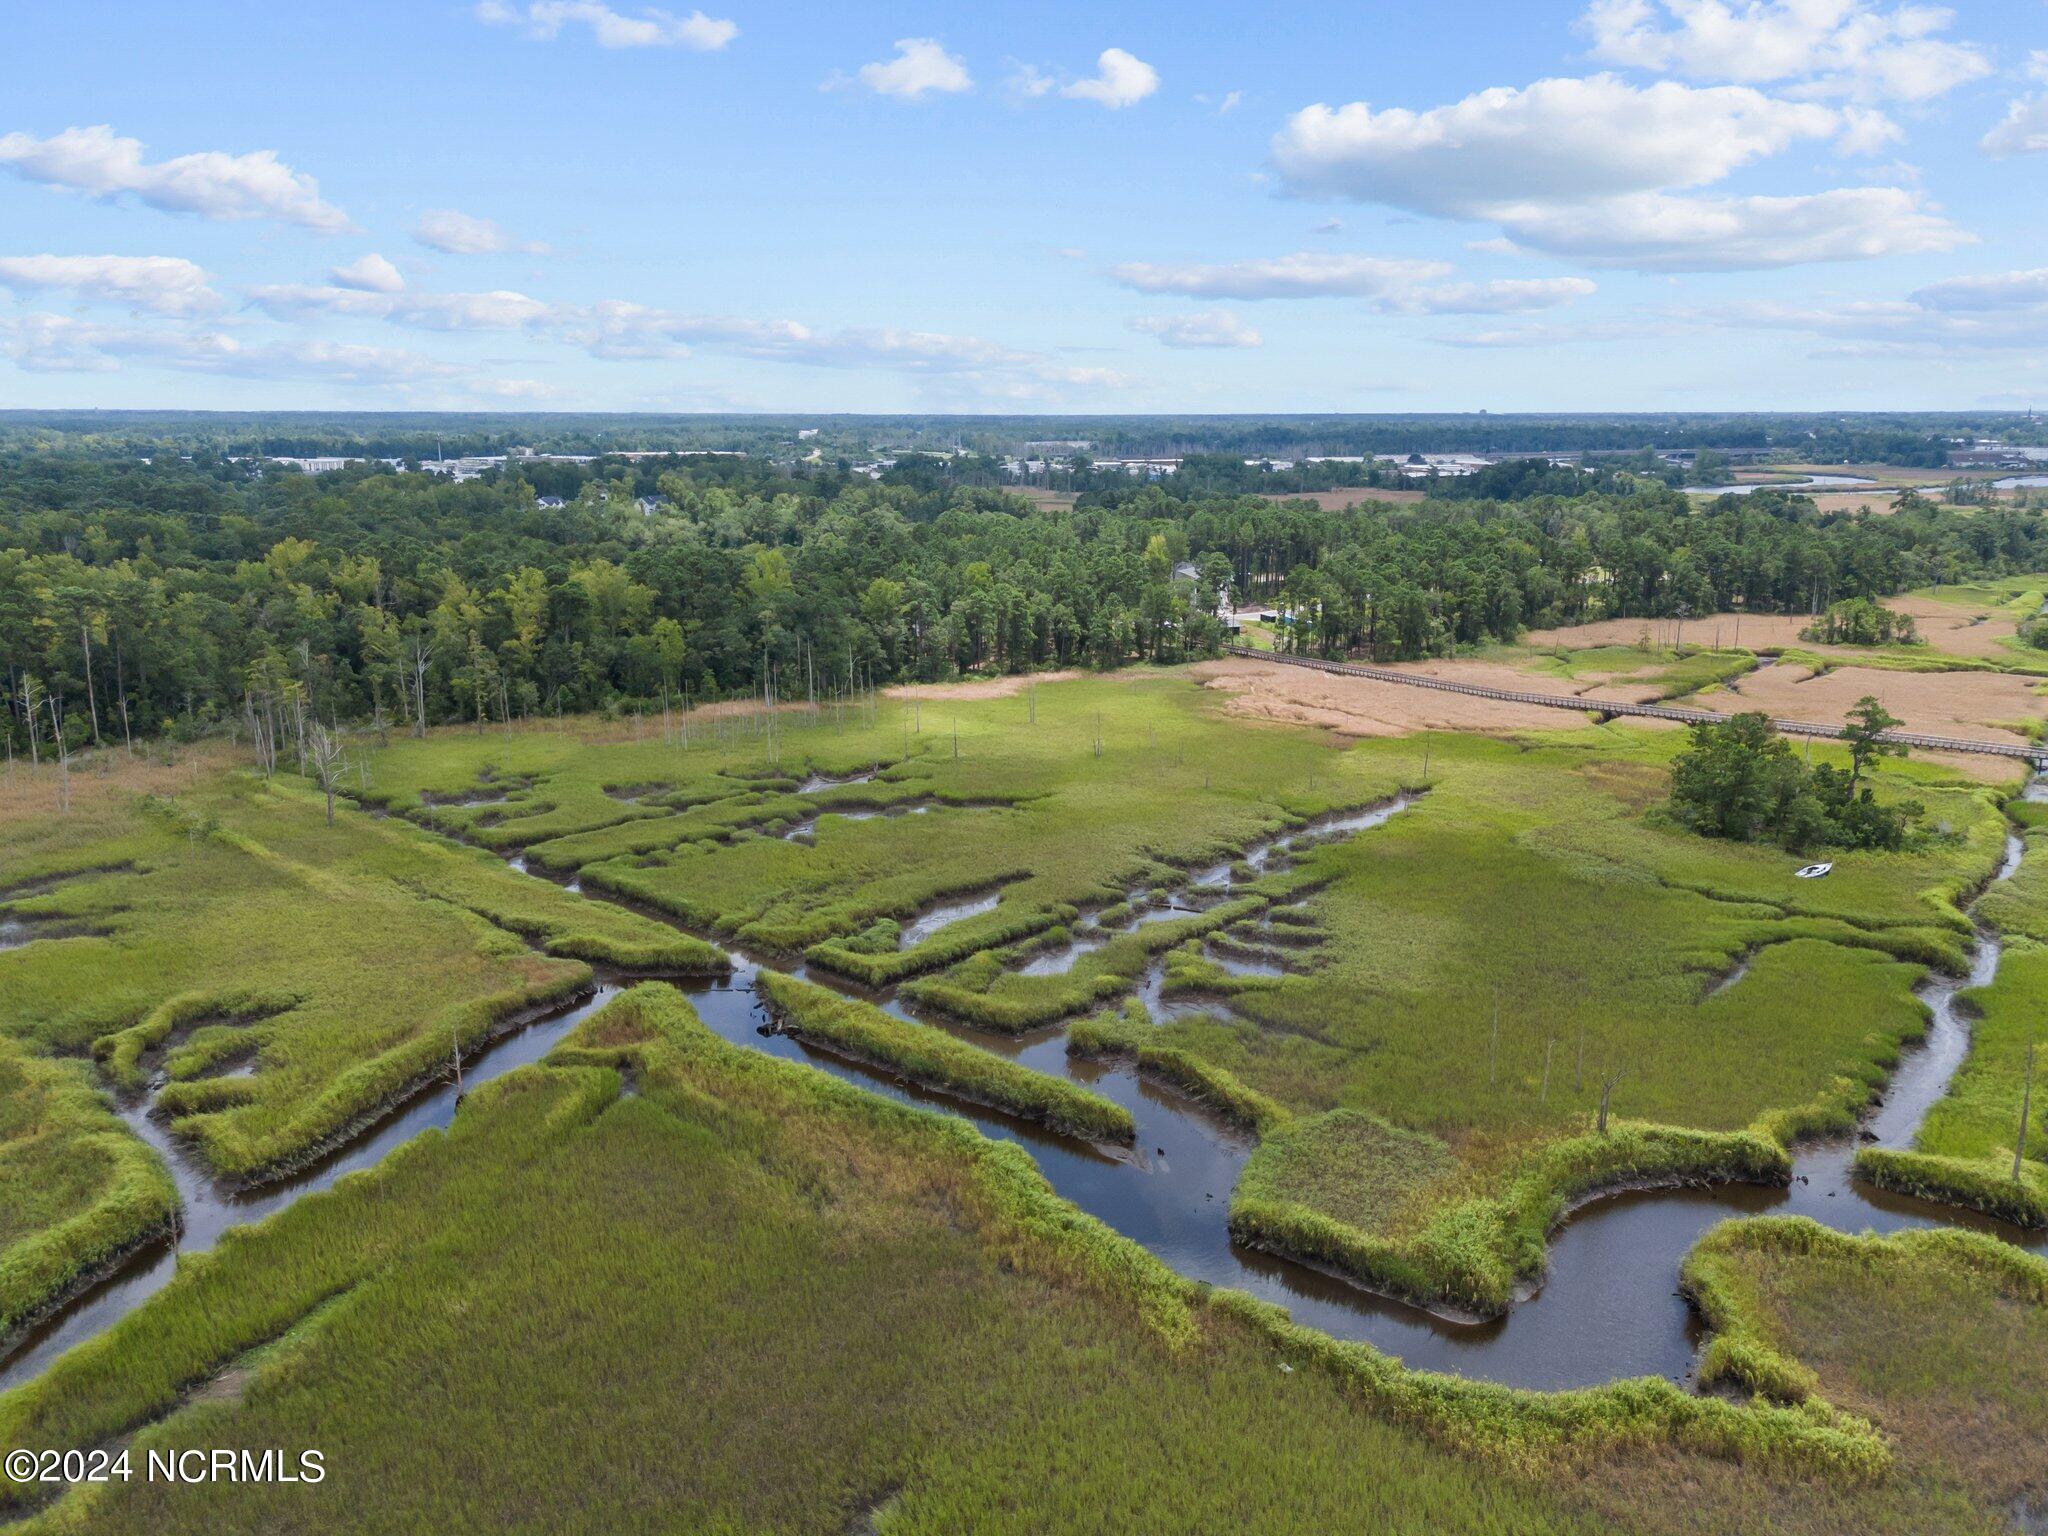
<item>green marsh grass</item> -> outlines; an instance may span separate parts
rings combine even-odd
[[[67,867],[91,871],[20,904],[78,918],[92,935],[38,942],[0,955],[0,1028],[34,1050],[98,1054],[112,1083],[139,1087],[143,1052],[160,1052],[168,1080],[157,1105],[225,1180],[249,1180],[292,1165],[443,1068],[458,1043],[465,1052],[524,1012],[562,999],[590,983],[588,959],[686,972],[724,965],[715,949],[660,924],[516,874],[488,856],[347,810],[328,829],[318,797],[300,783],[210,775],[179,795],[107,803],[88,824],[56,818],[15,830],[0,851],[0,885]],[[221,1079],[208,1074],[238,1058],[253,1061],[254,1074]]]
[[[1700,1484],[1736,1490],[1791,1531],[1823,1530],[1847,1508],[1875,1533],[1930,1529],[1920,1504],[1884,1479],[1888,1450],[1862,1423],[1815,1400],[1788,1409],[1693,1396],[1659,1380],[1544,1396],[1412,1373],[1364,1346],[1338,1344],[1243,1296],[1199,1288],[1053,1196],[1024,1153],[956,1119],[890,1104],[808,1068],[726,1046],[670,988],[643,984],[588,1020],[545,1063],[474,1093],[453,1126],[225,1241],[133,1316],[0,1401],[0,1444],[92,1444],[133,1427],[137,1454],[166,1445],[320,1445],[332,1472],[324,1486],[111,1484],[79,1489],[21,1526],[31,1536],[205,1528],[214,1532],[499,1529],[568,1509],[587,1530],[838,1530],[879,1515],[889,1529],[1142,1532],[1167,1528],[1512,1533],[1610,1530],[1614,1503],[1631,1529],[1670,1529]],[[233,1365],[250,1372],[241,1392],[192,1401],[193,1388]]]
[[[938,1088],[1090,1140],[1129,1143],[1135,1133],[1130,1111],[1063,1079],[1041,1074],[926,1025],[906,1022],[874,1006],[771,971],[761,971],[756,985],[784,1032],[900,1073],[918,1084]]]
[[[29,1056],[15,1043],[0,1036],[0,1340],[5,1340],[52,1302],[138,1248],[169,1233],[178,1211],[175,1187],[156,1154],[127,1131],[108,1108],[85,1063]]]
[[[721,744],[579,743],[563,733],[441,734],[373,758],[372,783],[452,796],[488,783],[527,783],[515,795],[538,807],[574,806],[581,831],[556,836],[557,821],[495,820],[494,836],[548,832],[527,854],[707,930],[808,959],[872,986],[901,980],[918,1003],[988,1029],[1019,1031],[1118,1008],[1163,953],[1173,988],[1227,998],[1229,1010],[1178,1015],[1115,1047],[1254,1124],[1351,1109],[1445,1146],[1454,1168],[1383,1226],[1344,1228],[1365,1252],[1437,1251],[1432,1283],[1488,1308],[1534,1266],[1559,1206],[1608,1180],[1779,1175],[1784,1143],[1849,1125],[1926,1019],[1911,990],[1923,967],[1964,968],[1972,929],[1959,907],[1997,861],[2003,838],[1997,793],[1921,761],[1885,765],[1879,792],[1914,794],[1948,832],[1907,853],[1851,856],[1824,882],[1797,881],[1781,851],[1705,841],[1659,818],[1676,733],[1621,724],[1503,741],[1474,735],[1345,742],[1221,716],[1207,693],[1170,674],[1048,683],[1036,696],[881,707],[871,727],[792,727],[777,762],[759,735]],[[1020,976],[1007,964],[1094,910],[1113,923],[1133,891],[1151,892],[1320,812],[1374,803],[1419,783],[1426,751],[1431,793],[1382,828],[1303,853],[1295,869],[1243,882],[1207,912],[1117,932],[1062,975]],[[880,763],[881,779],[817,793],[928,798],[928,815],[819,824],[816,845],[710,831],[756,815],[808,768],[843,773]],[[1303,896],[1321,938],[1311,971],[1231,984],[1181,945]],[[993,889],[999,903],[906,949],[886,942],[888,927],[965,893]],[[602,793],[613,784],[663,785],[692,808],[656,821]],[[1633,1130],[1588,1153],[1582,1144],[1610,1074],[1614,1115]],[[1335,1219],[1299,1198],[1264,1206]],[[1745,957],[1749,972],[1728,992],[1713,989]]]
[[[1724,1223],[1704,1237],[1686,1264],[1684,1286],[1716,1330],[1702,1360],[1703,1381],[1791,1403],[1825,1397],[1876,1424],[1894,1449],[1896,1483],[1924,1489],[1931,1505],[1955,1501],[1977,1510],[1989,1528],[2005,1529],[2016,1505],[2039,1496],[2048,1470],[2048,1262],[1985,1235],[1952,1229],[1913,1230],[1882,1237],[1844,1235],[1799,1218],[1765,1218]]]

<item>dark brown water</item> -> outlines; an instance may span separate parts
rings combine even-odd
[[[709,1028],[731,1044],[808,1064],[896,1101],[963,1114],[989,1136],[1026,1145],[1055,1190],[1190,1278],[1246,1291],[1286,1307],[1298,1322],[1396,1354],[1416,1366],[1531,1388],[1565,1388],[1651,1374],[1689,1380],[1698,1347],[1697,1322],[1675,1290],[1680,1263],[1702,1233],[1723,1218],[1769,1212],[1799,1214],[1846,1231],[1968,1222],[2038,1249],[2043,1239],[1950,1209],[1885,1195],[1850,1178],[1851,1142],[1802,1148],[1790,1188],[1743,1186],[1618,1194],[1589,1204],[1554,1234],[1545,1283],[1503,1318],[1477,1325],[1445,1320],[1292,1261],[1245,1249],[1229,1239],[1226,1209],[1252,1143],[1177,1093],[1121,1068],[1070,1059],[1061,1027],[1020,1038],[983,1033],[936,1019],[921,1020],[1047,1074],[1066,1077],[1128,1108],[1137,1124],[1135,1151],[1108,1152],[979,1107],[963,1105],[775,1033],[754,988],[762,960],[736,953],[731,977],[677,981]],[[210,1247],[222,1230],[267,1215],[454,1116],[453,1086],[432,1087],[319,1168],[251,1196],[222,1196],[139,1105],[125,1118],[171,1162],[188,1214],[179,1250]],[[1866,1133],[1882,1145],[1905,1146],[1962,1061],[1969,1034],[1955,1007],[1956,993],[1996,974],[1998,936],[1981,928],[1969,978],[1931,978],[1918,989],[1934,1017],[1927,1041],[1904,1059]],[[68,1346],[108,1328],[170,1279],[175,1254],[149,1256],[73,1305],[8,1362],[0,1388],[29,1378]],[[468,1070],[471,1084],[538,1059],[618,989],[609,981],[596,995],[499,1042]],[[1413,803],[1407,798],[1258,845],[1244,861],[1256,870],[1318,841],[1367,833]],[[995,905],[995,897],[941,904],[909,927],[922,936]],[[1160,960],[1136,989],[1156,1018],[1216,1005],[1165,1000]],[[889,993],[869,994],[797,964],[793,973],[912,1017]],[[1213,897],[1230,886],[1230,863],[1194,873],[1189,895]],[[2022,844],[2010,837],[2000,879],[2017,867]]]

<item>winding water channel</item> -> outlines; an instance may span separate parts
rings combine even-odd
[[[1020,1037],[986,1033],[934,1017],[918,1019],[1046,1074],[1065,1077],[1127,1107],[1137,1123],[1135,1149],[1099,1149],[985,1108],[960,1103],[774,1032],[754,982],[766,964],[913,1018],[891,992],[869,993],[801,964],[734,951],[730,977],[676,980],[708,1027],[731,1044],[811,1065],[890,1099],[962,1113],[989,1136],[1026,1145],[1057,1193],[1145,1247],[1185,1277],[1240,1289],[1285,1306],[1298,1322],[1396,1354],[1415,1366],[1530,1388],[1559,1389],[1651,1374],[1689,1381],[1699,1346],[1698,1322],[1675,1288],[1681,1260],[1706,1229],[1727,1216],[1792,1212],[1843,1230],[1968,1223],[2038,1250],[2048,1239],[1949,1208],[1888,1195],[1851,1178],[1852,1139],[1798,1148],[1790,1187],[1738,1185],[1625,1193],[1595,1199],[1552,1234],[1549,1274],[1504,1317],[1478,1324],[1440,1318],[1310,1267],[1234,1244],[1227,1230],[1228,1201],[1253,1143],[1180,1094],[1123,1066],[1070,1059],[1062,1025]],[[185,1208],[182,1233],[85,1293],[20,1342],[0,1373],[0,1390],[35,1376],[66,1349],[109,1328],[171,1280],[179,1253],[208,1250],[226,1230],[271,1214],[455,1116],[455,1087],[431,1084],[344,1149],[290,1179],[244,1194],[225,1194],[151,1113],[149,1098],[121,1109],[124,1120],[167,1159]],[[1862,1136],[1883,1146],[1906,1147],[1967,1053],[1968,1026],[1955,1007],[1958,993],[1992,980],[2002,950],[1997,934],[1980,925],[1968,977],[1929,976],[1916,990],[1933,1015],[1926,1041],[1904,1058]],[[536,1061],[632,979],[601,972],[596,990],[573,1005],[505,1033],[465,1064],[466,1087]],[[1315,841],[1366,834],[1414,803],[1408,800],[1328,819],[1250,848],[1241,862],[1259,872]],[[1229,893],[1234,860],[1192,873],[1173,904],[1136,913],[1131,921],[1165,920]],[[1218,1007],[1215,1002],[1164,999],[1164,956],[1155,958],[1136,991],[1157,1018]],[[984,898],[947,904],[906,925],[906,945],[988,905]],[[1042,975],[1105,941],[1084,924],[1069,950],[1035,957],[1023,969]],[[2022,858],[2023,841],[2011,833],[1996,879],[2008,879]],[[1211,951],[1211,958],[1238,967],[1262,965]],[[540,878],[517,854],[511,866]]]

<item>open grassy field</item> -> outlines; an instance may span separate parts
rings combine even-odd
[[[473,1094],[449,1135],[430,1134],[374,1170],[231,1238],[127,1322],[0,1403],[0,1442],[96,1444],[120,1433],[135,1452],[186,1446],[321,1448],[328,1472],[320,1486],[108,1484],[75,1490],[17,1527],[30,1535],[461,1530],[908,1532],[1372,1529],[1387,1532],[1981,1532],[1994,1514],[1940,1457],[1897,1456],[1821,1400],[1788,1410],[1692,1397],[1664,1384],[1548,1399],[1409,1376],[1357,1348],[1318,1343],[1264,1312],[1184,1284],[1148,1256],[1051,1199],[1023,1156],[946,1118],[909,1111],[712,1039],[673,992],[650,985],[594,1016],[549,1059]],[[1945,1311],[1986,1339],[2006,1323],[2001,1296],[1947,1297]]]
[[[903,981],[922,1006],[990,1029],[1025,1030],[1120,1004],[1163,956],[1170,989],[1231,996],[1229,1009],[1173,1016],[1143,1039],[1155,1068],[1230,1102],[1241,1092],[1299,1118],[1355,1110],[1442,1148],[1352,1246],[1404,1255],[1401,1286],[1495,1310],[1542,1260],[1544,1234],[1566,1197],[1607,1182],[1706,1173],[1772,1177],[1789,1137],[1847,1123],[1924,1020],[1910,987],[1926,963],[1961,969],[1970,929],[1953,904],[1996,866],[2004,834],[1998,795],[1935,764],[1889,765],[1880,782],[1926,801],[1937,835],[1913,853],[1847,857],[1828,882],[1799,882],[1781,851],[1709,842],[1662,825],[1654,814],[1678,733],[1627,727],[1359,741],[1232,721],[1205,691],[1157,674],[1079,680],[786,721],[775,736],[583,746],[568,734],[450,735],[394,745],[371,761],[371,794],[714,932],[878,986]],[[1293,870],[1240,880],[1223,901],[1183,913],[1157,905],[1185,875],[1299,819],[1427,785],[1419,804],[1370,836],[1306,852]],[[1195,947],[1304,899],[1320,940],[1273,978],[1222,982]],[[1316,1209],[1336,1180],[1379,1175],[1331,1153],[1307,1195],[1281,1175],[1260,1184],[1268,1207]],[[1031,974],[1018,961],[1059,944],[1097,913],[1101,939],[1061,970]],[[1585,1144],[1604,1087],[1634,1138]],[[440,805],[488,783],[510,796],[491,806]],[[1134,899],[1160,920],[1122,927]],[[1747,958],[1739,989],[1714,987]]]

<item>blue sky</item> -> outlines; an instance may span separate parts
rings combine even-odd
[[[1951,9],[1860,0],[1586,0],[1442,4],[834,6],[718,0],[703,11],[591,0],[158,6],[85,1],[12,9],[0,122],[0,407],[1237,411],[1974,407],[2048,403],[2048,2],[1967,0]]]

